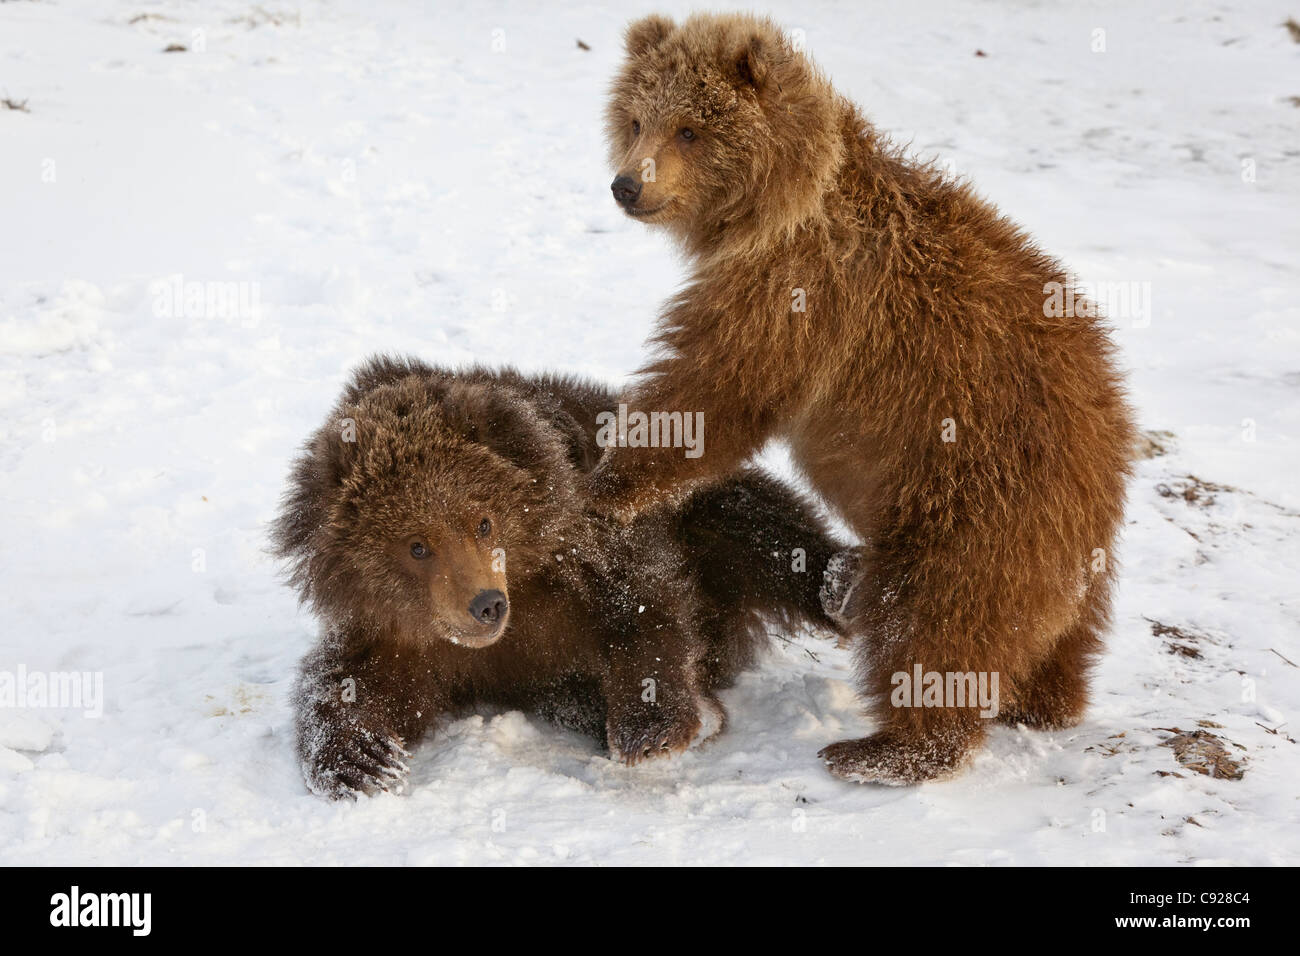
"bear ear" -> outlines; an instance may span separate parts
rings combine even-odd
[[[456,382],[451,384],[442,400],[442,413],[446,424],[468,441],[483,445],[520,468],[531,471],[541,468],[550,449],[545,440],[538,441],[539,423],[535,415],[513,391],[503,388],[492,388],[479,383]]]
[[[628,55],[638,56],[659,45],[675,28],[674,22],[669,18],[656,14],[652,14],[630,24],[625,33],[625,44]]]
[[[754,33],[735,51],[734,62],[734,69],[736,77],[741,84],[750,86],[757,90],[761,90],[765,84],[769,73],[769,59],[760,37]]]
[[[345,483],[355,470],[360,457],[357,434],[357,409],[345,408],[337,418],[318,431],[310,450],[320,464],[320,472],[327,487],[336,488]]]

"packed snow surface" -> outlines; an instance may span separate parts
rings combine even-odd
[[[1282,2],[841,4],[804,0],[769,7],[882,129],[969,179],[1083,278],[1136,292],[1111,315],[1143,428],[1159,432],[1131,487],[1115,622],[1087,721],[1064,733],[1000,727],[964,776],[903,790],[853,785],[831,778],[815,755],[822,745],[871,731],[853,690],[849,653],[819,635],[776,635],[774,652],[724,697],[732,723],[708,746],[630,770],[609,761],[595,743],[518,712],[467,716],[415,751],[411,792],[331,805],[308,794],[292,756],[288,686],[317,626],[280,582],[264,538],[297,444],[323,419],[350,367],[375,350],[572,371],[622,383],[639,364],[658,308],[685,275],[666,237],[620,215],[609,195],[600,113],[626,21],[652,8],[631,4],[46,0],[0,4],[0,492],[6,530],[0,556],[0,675],[89,674],[81,707],[0,706],[0,863],[59,863],[632,863],[1275,864],[1300,862],[1300,624],[1300,198],[1300,47],[1281,24],[1298,10]],[[1203,775],[1165,741],[1202,729],[1240,764],[1241,777]]]

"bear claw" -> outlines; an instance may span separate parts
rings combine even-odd
[[[611,759],[617,760],[628,766],[634,766],[642,761],[684,751],[691,743],[702,726],[702,720],[698,714],[691,714],[689,718],[675,719],[657,715],[646,722],[622,726],[611,725],[607,731]]]
[[[351,747],[328,748],[306,772],[307,783],[312,792],[335,799],[356,799],[361,795],[373,795],[380,792],[402,793],[411,768],[407,762],[411,756],[400,738],[361,729],[350,739]]]

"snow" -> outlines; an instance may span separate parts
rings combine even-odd
[[[698,751],[629,769],[607,760],[591,742],[520,713],[479,713],[415,751],[410,792],[339,806],[309,795],[292,758],[287,690],[316,625],[279,582],[264,539],[296,447],[331,405],[348,369],[374,350],[568,370],[620,381],[637,366],[658,307],[684,275],[665,237],[621,216],[608,194],[600,111],[624,24],[646,4],[300,3],[67,0],[0,4],[0,95],[27,106],[0,112],[0,490],[6,534],[0,557],[0,669],[102,674],[104,710],[0,707],[0,862],[8,864],[543,863],[1276,864],[1300,862],[1300,762],[1292,717],[1300,706],[1300,399],[1300,212],[1295,69],[1300,50],[1280,24],[1295,11],[1279,0],[1087,5],[998,2],[843,6],[822,0],[771,3],[837,83],[886,130],[969,178],[1087,280],[1149,283],[1151,315],[1114,316],[1142,425],[1170,433],[1165,454],[1143,461],[1132,487],[1114,626],[1086,723],[1060,734],[1001,727],[964,776],[908,789],[854,786],[831,778],[814,755],[824,744],[870,731],[850,683],[849,653],[816,636],[782,635],[770,657],[725,695],[729,728]],[[1246,765],[1242,780],[1206,777],[1180,765],[1163,741],[1204,721]]]

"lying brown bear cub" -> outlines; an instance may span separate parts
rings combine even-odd
[[[410,360],[374,358],[356,372],[338,404],[297,461],[273,538],[279,553],[290,561],[291,581],[323,621],[320,643],[303,661],[295,693],[298,754],[311,791],[333,797],[402,789],[409,747],[449,715],[481,705],[527,710],[605,741],[613,758],[630,763],[679,750],[721,728],[725,715],[716,697],[767,639],[761,616],[834,628],[817,597],[825,566],[838,547],[808,506],[788,487],[755,471],[744,471],[680,500],[647,511],[625,527],[586,511],[580,480],[599,460],[597,415],[616,408],[615,395],[600,386],[571,378],[482,369],[453,371]]]

